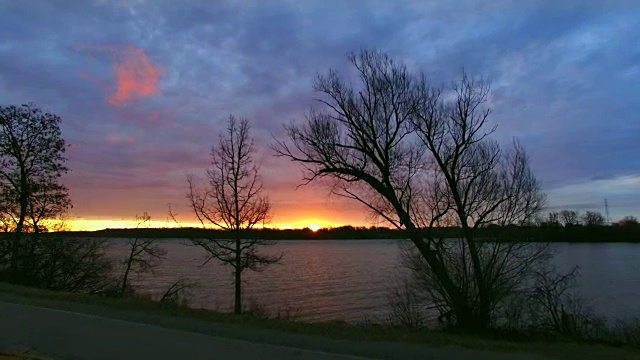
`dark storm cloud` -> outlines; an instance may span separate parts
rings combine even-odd
[[[315,75],[333,68],[349,75],[345,52],[376,47],[404,60],[412,69],[422,68],[436,84],[454,80],[462,68],[493,81],[493,122],[499,125],[497,136],[503,142],[517,136],[528,149],[535,168],[550,195],[551,207],[596,205],[608,196],[614,217],[631,210],[640,213],[640,162],[639,158],[640,114],[637,104],[640,87],[640,6],[632,1],[456,1],[349,2],[341,1],[304,2],[290,1],[208,1],[130,0],[100,1],[20,2],[0,0],[0,102],[4,104],[33,101],[63,116],[65,137],[75,146],[68,152],[73,173],[66,178],[76,199],[75,212],[99,214],[89,196],[97,187],[111,193],[110,206],[116,206],[118,198],[130,200],[131,190],[140,194],[140,202],[156,206],[151,194],[179,194],[163,202],[181,202],[184,174],[206,166],[208,150],[229,113],[251,118],[260,146],[281,135],[281,124],[300,117],[313,101],[311,86]],[[269,158],[269,150],[260,153],[275,196],[283,205],[295,197],[291,190],[299,183],[299,169],[286,162]],[[123,79],[136,80],[122,89]],[[616,202],[621,207],[620,214],[614,213]]]

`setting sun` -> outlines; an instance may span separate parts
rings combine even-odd
[[[308,228],[311,230],[315,232],[319,230],[321,227],[321,225],[317,224],[310,224],[309,223]]]

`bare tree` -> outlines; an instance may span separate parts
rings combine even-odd
[[[441,312],[452,314],[452,322],[460,328],[475,329],[490,326],[492,311],[503,297],[524,281],[534,263],[543,257],[544,251],[516,243],[492,243],[474,238],[476,230],[488,224],[506,225],[521,224],[532,219],[544,201],[538,182],[531,172],[525,150],[516,142],[506,151],[488,137],[494,130],[486,124],[490,111],[484,108],[489,94],[488,85],[465,76],[450,89],[430,87],[424,75],[408,73],[406,67],[385,54],[373,51],[363,51],[348,58],[359,73],[360,87],[349,84],[334,71],[317,79],[314,88],[321,96],[318,100],[324,109],[311,108],[303,125],[292,124],[286,127],[291,142],[279,141],[274,147],[277,153],[303,165],[307,182],[323,177],[334,178],[333,193],[358,201],[396,228],[405,229],[427,271],[431,293]],[[460,230],[459,239],[437,239],[432,229],[439,226],[457,226]]]
[[[53,219],[67,211],[71,205],[66,187],[60,183],[60,177],[69,170],[64,164],[66,159],[63,155],[68,145],[61,136],[60,123],[61,119],[56,115],[44,112],[33,104],[0,107],[0,211],[5,229],[16,233],[7,246],[10,255],[9,278],[20,278],[20,262],[28,257],[21,255],[21,250],[24,246],[22,234],[26,232],[39,233],[41,221]]]
[[[580,216],[579,212],[571,210],[562,210],[559,215],[561,221],[563,226],[566,227],[570,227],[580,225]]]
[[[603,226],[607,223],[604,217],[600,212],[594,211],[586,211],[586,212],[582,217],[582,222],[584,226],[593,227]]]
[[[159,265],[162,260],[166,258],[167,253],[166,249],[157,245],[158,240],[154,238],[149,238],[143,237],[143,234],[138,234],[133,238],[127,240],[127,247],[129,251],[127,255],[122,261],[124,269],[120,285],[119,296],[124,298],[129,288],[129,283],[131,272],[140,273],[150,271],[155,267]],[[151,218],[147,211],[140,215],[136,214],[136,229],[148,228]]]
[[[547,218],[544,222],[545,226],[556,227],[560,227],[561,225],[560,217],[560,213],[551,211],[547,214]]]
[[[207,170],[208,185],[203,189],[198,189],[194,176],[188,176],[188,184],[189,188],[187,196],[191,209],[203,226],[210,226],[227,230],[230,239],[193,239],[193,244],[199,246],[207,252],[205,264],[214,258],[225,265],[233,267],[235,290],[234,313],[238,314],[242,313],[242,274],[245,269],[260,270],[262,266],[279,262],[283,255],[269,255],[258,252],[261,245],[271,245],[275,242],[262,240],[250,235],[252,228],[269,223],[271,206],[268,197],[261,194],[263,189],[258,165],[254,162],[255,148],[254,142],[250,135],[250,128],[248,120],[242,118],[238,120],[233,116],[229,116],[226,132],[220,135],[218,142],[211,148],[211,168]]]

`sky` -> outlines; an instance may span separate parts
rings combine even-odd
[[[640,1],[543,1],[469,1],[336,1],[64,0],[58,1],[0,0],[0,105],[32,102],[62,117],[63,137],[72,145],[66,154],[71,172],[64,177],[74,205],[69,217],[76,230],[128,226],[137,213],[148,212],[157,225],[167,224],[167,209],[170,204],[181,224],[193,222],[186,205],[186,173],[202,176],[209,163],[208,153],[230,113],[250,119],[257,143],[265,188],[273,204],[273,224],[281,227],[371,225],[371,217],[360,205],[329,195],[329,189],[318,184],[303,186],[301,168],[285,159],[274,157],[267,144],[283,135],[282,124],[303,119],[304,112],[314,103],[313,78],[332,69],[348,73],[347,52],[375,48],[402,60],[412,69],[422,69],[434,83],[454,81],[462,68],[471,74],[492,81],[492,121],[499,126],[494,136],[503,143],[517,137],[528,151],[535,172],[542,182],[550,210],[566,208],[604,212],[604,198],[608,200],[612,221],[630,214],[640,215]]]

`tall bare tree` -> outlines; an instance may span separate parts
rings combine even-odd
[[[166,258],[167,253],[166,249],[158,245],[158,240],[154,238],[148,238],[141,234],[136,234],[134,238],[127,239],[127,247],[129,251],[126,257],[121,261],[124,268],[122,278],[120,284],[119,296],[124,297],[129,289],[131,272],[140,273],[150,271],[155,267],[159,265],[162,260]],[[136,214],[136,229],[148,228],[152,217],[146,212],[140,215]]]
[[[64,155],[67,145],[61,135],[60,124],[61,119],[56,115],[45,112],[33,104],[17,106],[0,106],[0,210],[6,229],[16,233],[8,247],[10,251],[10,272],[17,276],[20,258],[20,251],[24,232],[40,232],[41,221],[55,218],[68,210],[71,205],[66,187],[60,181],[60,177],[68,171]]]
[[[543,257],[544,251],[515,243],[492,243],[475,238],[476,229],[489,224],[505,225],[520,224],[531,219],[545,200],[538,183],[531,172],[525,150],[516,142],[506,151],[488,137],[495,129],[488,125],[489,110],[485,108],[489,94],[489,86],[465,75],[450,88],[433,88],[422,74],[413,74],[386,54],[374,51],[364,51],[348,56],[359,75],[359,84],[350,84],[334,71],[317,78],[314,88],[320,95],[321,108],[311,108],[304,123],[286,126],[290,142],[279,141],[274,147],[277,153],[303,165],[306,171],[305,179],[309,182],[322,177],[334,178],[333,193],[358,201],[396,228],[404,229],[425,265],[432,298],[443,314],[450,314],[454,325],[467,330],[490,326],[492,313],[502,299],[524,282],[535,262]],[[459,239],[438,239],[431,230],[438,226],[457,226],[460,230]]]
[[[221,134],[211,151],[211,167],[206,172],[208,183],[203,189],[198,189],[194,176],[188,176],[188,201],[191,209],[203,226],[225,229],[229,235],[229,239],[193,239],[193,243],[205,250],[208,256],[205,262],[215,259],[226,265],[233,267],[235,290],[234,313],[238,314],[242,313],[242,274],[245,269],[258,270],[263,266],[280,262],[282,255],[270,255],[261,253],[258,248],[263,245],[271,245],[275,242],[255,238],[249,230],[269,222],[271,206],[268,198],[262,194],[263,188],[258,165],[254,160],[256,149],[251,135],[248,119],[237,119],[231,115],[228,120],[226,132]]]

